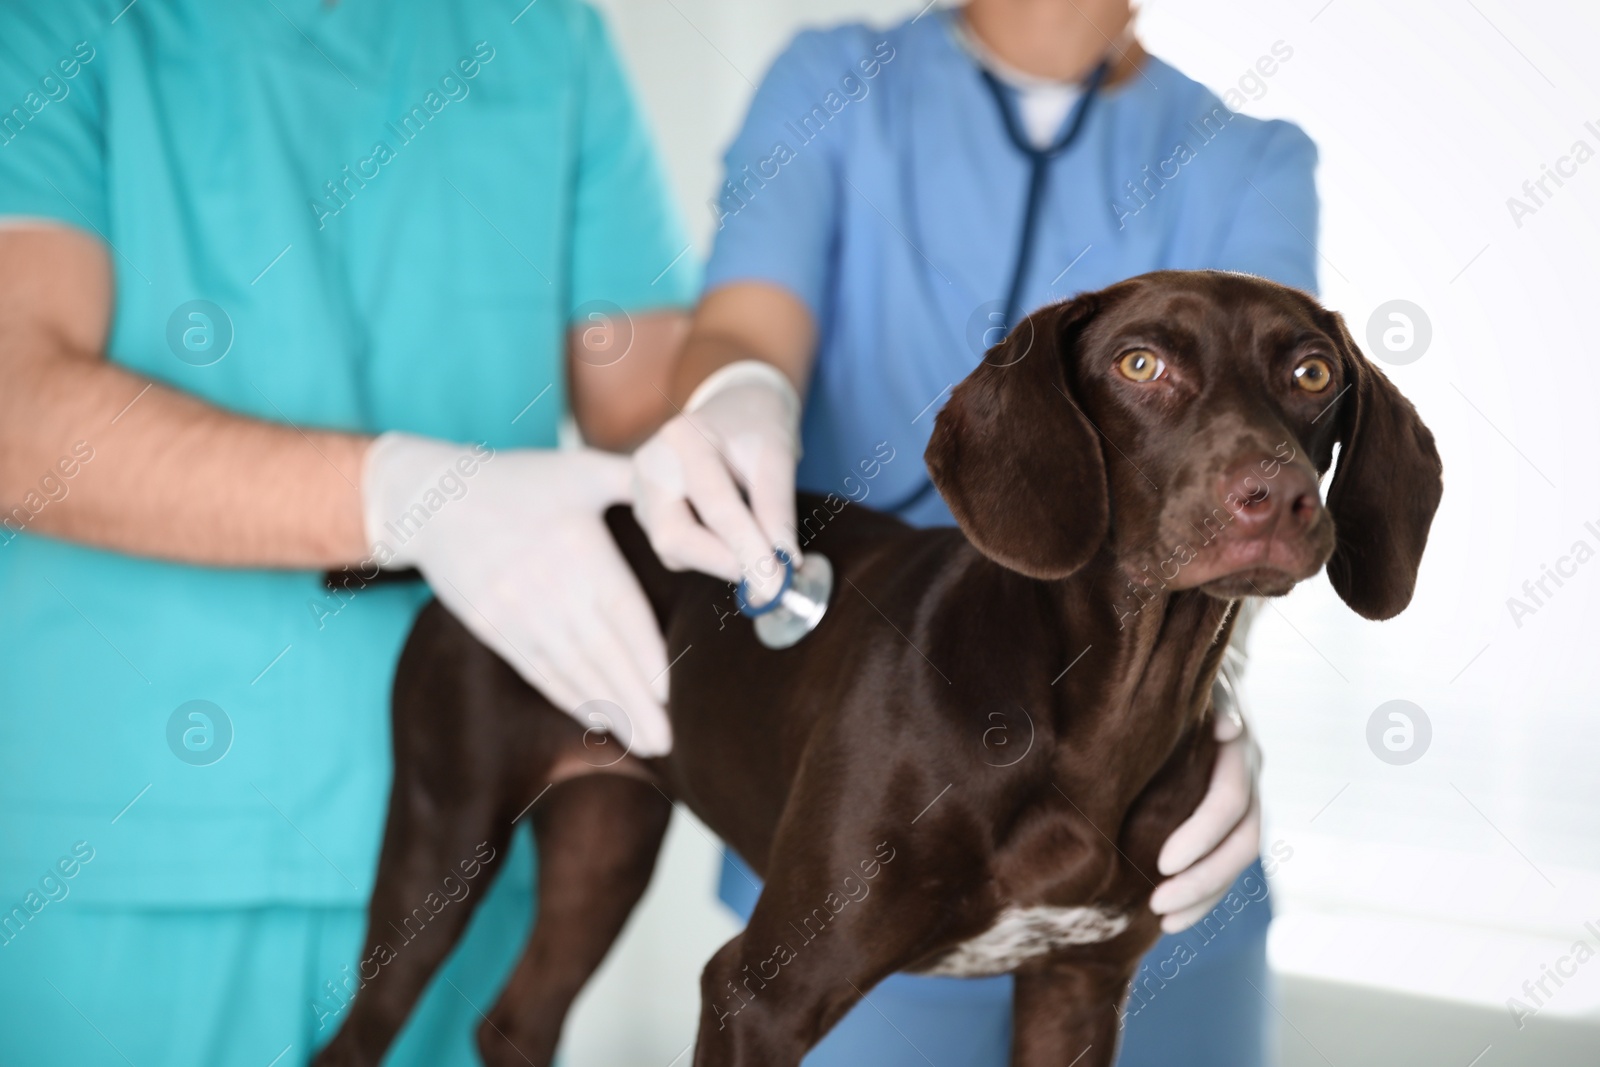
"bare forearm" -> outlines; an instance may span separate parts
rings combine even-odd
[[[810,377],[817,331],[805,304],[785,290],[768,284],[750,282],[733,284],[708,294],[702,301],[672,373],[668,392],[674,405],[681,409],[697,386],[719,367],[743,360],[761,360],[779,367],[803,397]]]
[[[671,369],[688,330],[688,315],[678,310],[664,309],[624,317],[620,321],[623,333],[610,320],[575,324],[569,332],[567,350],[572,411],[587,444],[617,452],[630,452],[674,413],[669,401]]]
[[[29,359],[15,349],[61,343],[48,335],[20,336],[13,330],[0,340],[9,349],[0,401],[0,507],[9,532],[17,528],[130,553],[211,565],[319,568],[356,561],[366,555],[359,488],[365,438],[286,426],[234,415],[87,354]]]
[[[759,352],[739,338],[715,333],[695,331],[684,346],[674,371],[669,392],[673,404],[680,410],[700,383],[722,366],[741,361],[763,359]],[[798,390],[804,383],[795,383]]]

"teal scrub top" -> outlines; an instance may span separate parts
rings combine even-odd
[[[210,0],[0,2],[0,217],[42,218],[93,233],[109,247],[117,278],[110,360],[225,409],[278,423],[366,432],[396,429],[501,447],[552,447],[566,406],[563,359],[566,328],[596,310],[684,307],[697,291],[696,269],[640,113],[600,18],[579,1],[259,0],[221,5]],[[148,905],[364,901],[375,867],[389,780],[388,690],[399,649],[426,591],[417,585],[375,588],[338,600],[309,572],[216,569],[136,558],[41,537],[28,527],[43,508],[71,508],[74,483],[95,478],[95,456],[115,454],[120,426],[115,421],[59,446],[62,455],[22,500],[0,502],[0,914],[22,903],[42,921],[61,899]],[[75,848],[94,852],[66,881],[56,871]]]

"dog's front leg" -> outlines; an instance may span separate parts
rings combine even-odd
[[[876,984],[908,961],[901,943],[910,931],[897,922],[892,908],[873,909],[874,900],[848,904],[840,914],[832,915],[824,889],[809,912],[794,911],[792,919],[777,919],[790,911],[772,906],[764,916],[760,904],[748,928],[719,949],[702,975],[702,1013],[694,1067],[798,1067],[803,1057]]]
[[[947,939],[969,934],[966,928],[946,933],[977,889],[984,867],[966,856],[953,859],[947,843],[935,865],[920,832],[825,825],[814,814],[780,830],[767,874],[768,880],[746,930],[717,951],[702,975],[702,1012],[694,1067],[793,1067],[874,985]],[[862,808],[839,807],[859,818]],[[941,878],[928,873],[936,869],[950,872]]]
[[[1126,965],[1062,960],[1057,957],[1015,972],[1012,1067],[1109,1067],[1114,1061],[1120,1037],[1119,1017],[1131,975]]]

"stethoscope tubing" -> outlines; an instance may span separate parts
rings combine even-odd
[[[1035,233],[1047,190],[1050,164],[1056,158],[1066,153],[1078,140],[1085,126],[1089,111],[1110,72],[1110,60],[1104,60],[1091,72],[1060,133],[1051,144],[1041,147],[1033,145],[1026,137],[1012,108],[1005,87],[989,69],[980,69],[982,79],[991,92],[1001,116],[1003,128],[1013,146],[1029,160],[1029,176],[1021,227],[1012,271],[1003,308],[1002,326],[1008,335],[1016,322],[1032,259]],[[923,479],[912,493],[885,508],[890,514],[901,514],[922,502],[935,488],[924,472]]]
[[[1030,265],[1038,219],[1043,206],[1051,162],[1074,145],[1083,130],[1089,109],[1109,71],[1109,63],[1102,61],[1090,75],[1061,132],[1053,143],[1039,148],[1027,140],[1009,103],[1004,86],[991,71],[984,69],[980,73],[994,98],[1001,115],[1004,128],[1014,147],[1030,161],[1030,173],[1024,211],[1011,278],[1004,306],[1003,326],[1008,333],[1014,327]]]

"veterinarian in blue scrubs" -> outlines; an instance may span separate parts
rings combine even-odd
[[[763,572],[770,545],[792,546],[794,514],[784,508],[797,457],[799,486],[890,510],[919,525],[953,521],[920,460],[940,404],[1014,321],[1034,308],[1156,268],[1246,271],[1314,292],[1317,220],[1314,144],[1295,126],[1241,116],[1238,88],[1220,96],[1138,48],[1125,0],[1052,4],[975,0],[966,9],[934,10],[884,31],[857,24],[800,34],[769,70],[726,157],[726,181],[712,207],[719,226],[700,310],[677,379],[695,430],[671,422],[638,456],[641,510],[665,555],[731,579]],[[1151,901],[1172,926],[1199,925],[1162,939],[1148,957],[1127,1008],[1122,1067],[1254,1067],[1269,1059],[1265,935],[1271,911],[1257,853],[1259,824],[1249,816],[1206,861],[1223,897],[1177,908],[1165,887]],[[805,1061],[813,1067],[996,1067],[1008,1061],[1010,980],[900,976],[875,988]],[[753,506],[731,518],[710,502],[708,466],[731,463]],[[731,861],[723,873],[723,899],[747,916],[759,889],[748,869]],[[1249,74],[1258,82],[1294,54],[1278,41]],[[1242,763],[1213,781],[1218,788],[1249,789],[1251,772]],[[1199,855],[1191,841],[1168,851],[1188,853],[1163,873],[1182,869]],[[711,528],[691,525],[677,493],[692,502]],[[1229,832],[1226,824],[1203,843],[1202,853]]]
[[[382,974],[361,943],[390,782],[388,692],[399,648],[427,591],[419,582],[324,590],[323,567],[382,560],[360,489],[378,476],[389,493],[430,478],[431,500],[405,546],[489,609],[454,554],[492,578],[510,540],[520,556],[558,555],[535,542],[549,526],[590,524],[600,545],[602,496],[627,497],[626,459],[554,449],[565,412],[620,449],[646,435],[667,411],[648,381],[613,391],[606,376],[666,363],[681,336],[699,273],[610,41],[593,10],[578,2],[88,0],[0,2],[0,790],[0,1063],[44,1067],[292,1067],[334,1034],[359,983]],[[526,839],[508,850],[479,849],[439,872],[439,893],[415,903],[434,915],[484,900],[463,943],[428,991],[387,1064],[444,1067],[479,1063],[472,1040],[531,924],[533,859]],[[507,594],[558,622],[579,599],[551,595],[509,561]],[[574,585],[633,580],[621,561],[566,551],[558,559]],[[631,312],[631,352],[572,347]],[[456,515],[481,518],[482,539],[434,537]],[[375,476],[370,436],[393,443]],[[484,442],[494,453],[473,457],[444,442]]]

